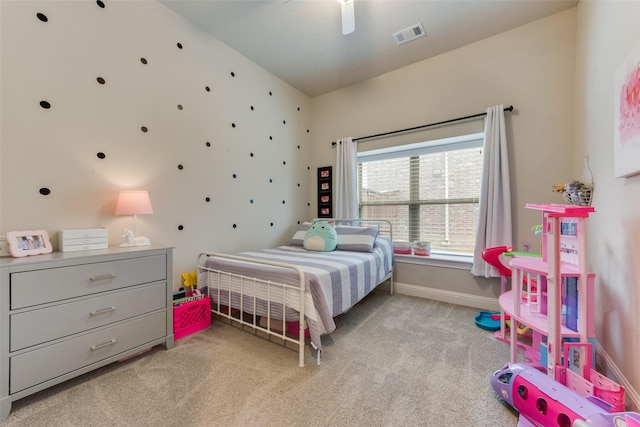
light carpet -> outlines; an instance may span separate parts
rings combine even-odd
[[[177,341],[175,348],[169,351],[160,346],[136,358],[113,364],[15,402],[8,420],[0,423],[1,427],[28,426],[406,426],[468,426],[485,427],[516,426],[517,418],[513,411],[496,398],[489,381],[490,375],[509,359],[508,345],[497,341],[490,332],[477,328],[474,323],[475,309],[375,290],[347,313],[336,318],[337,330],[322,341],[325,347],[319,367],[307,350],[304,368],[297,367],[297,352],[216,319],[211,327]]]

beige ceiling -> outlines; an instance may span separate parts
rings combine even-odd
[[[578,0],[355,0],[355,33],[344,36],[341,31],[341,5],[334,0],[161,0],[165,5],[272,73],[311,97],[323,94],[457,48],[576,6]],[[418,23],[423,24],[426,35],[411,42],[398,46],[391,34]]]

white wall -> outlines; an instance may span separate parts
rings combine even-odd
[[[589,250],[592,269],[596,274],[596,331],[598,342],[603,348],[604,363],[618,376],[626,381],[628,401],[640,409],[640,359],[640,174],[630,178],[614,178],[614,112],[616,97],[614,90],[614,74],[629,54],[640,46],[640,27],[637,20],[640,15],[640,2],[624,1],[582,1],[577,8],[576,110],[576,147],[573,166],[576,176],[589,176],[582,161],[588,153],[594,178],[594,193],[593,202],[596,212],[589,220]]]
[[[551,192],[552,185],[565,182],[572,178],[574,124],[573,119],[575,40],[575,8],[561,13],[349,87],[312,99],[313,141],[313,160],[316,166],[334,164],[335,151],[329,143],[342,136],[364,136],[485,112],[488,107],[498,104],[515,105],[516,111],[507,114],[507,130],[509,141],[515,247],[521,250],[523,242],[533,243],[533,251],[539,252],[539,240],[531,231],[531,227],[542,222],[539,214],[523,208],[526,203],[563,202],[559,195]],[[435,268],[400,264],[397,269],[399,282],[468,294],[496,298],[500,290],[497,280],[489,281],[455,273],[456,280],[438,280],[447,274]],[[414,142],[463,133],[483,131],[483,120],[477,121],[394,138],[361,143],[359,149],[375,148],[382,144],[396,144],[402,142]],[[428,37],[417,42],[429,43]]]
[[[290,237],[297,222],[307,219],[308,206],[316,191],[311,186],[313,170],[307,168],[310,155],[310,99],[155,1],[107,2],[103,9],[94,1],[1,1],[1,56],[0,189],[0,235],[13,230],[45,229],[55,242],[58,229],[108,227],[110,244],[120,244],[122,228],[133,228],[133,218],[113,216],[119,189],[147,189],[150,194],[155,214],[138,218],[138,233],[150,237],[153,244],[175,246],[175,285],[180,285],[180,272],[195,269],[197,255],[201,250],[233,251],[274,245]],[[50,110],[39,107],[42,99],[52,103]],[[46,14],[48,22],[38,20],[36,13]],[[38,191],[46,187],[52,192],[45,196]],[[97,82],[98,76],[105,79],[103,86]],[[107,156],[103,159],[96,157],[99,151]]]

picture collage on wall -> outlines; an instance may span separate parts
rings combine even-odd
[[[317,214],[318,218],[331,218],[333,214],[332,205],[333,205],[332,184],[332,166],[318,167],[318,180],[317,178],[318,186],[318,210]]]

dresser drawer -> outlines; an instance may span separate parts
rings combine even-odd
[[[89,334],[78,337],[16,356],[10,358],[10,394],[12,394],[89,365],[136,347],[166,336],[166,312],[162,311]]]
[[[140,286],[109,294],[20,313],[10,316],[10,351],[14,351],[88,330],[153,311],[165,308],[167,304],[167,287],[166,282],[160,282],[149,286]]]
[[[20,272],[11,274],[11,310],[92,294],[139,284],[165,280],[167,267],[165,255],[156,255],[118,260]]]

